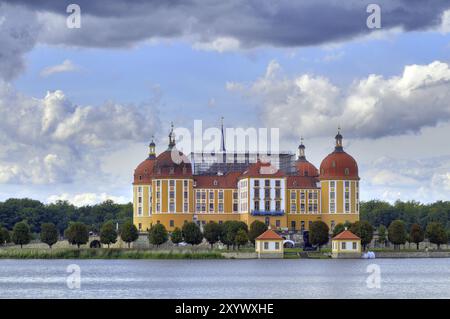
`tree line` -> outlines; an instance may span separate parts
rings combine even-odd
[[[32,233],[41,233],[41,225],[47,223],[51,223],[55,225],[59,234],[63,235],[64,231],[71,222],[80,222],[88,226],[89,230],[98,233],[101,227],[106,221],[110,221],[121,224],[132,219],[132,204],[118,204],[108,200],[100,204],[77,207],[66,201],[58,201],[54,203],[46,204],[36,200],[26,198],[22,199],[12,198],[0,203],[0,225],[8,230],[12,230],[15,224],[21,221],[25,221],[28,225]]]

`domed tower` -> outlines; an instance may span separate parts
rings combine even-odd
[[[321,209],[323,216],[323,220],[326,221],[331,230],[337,223],[354,222],[359,220],[359,183],[358,166],[356,160],[350,155],[344,151],[343,144],[343,138],[339,127],[335,140],[335,147],[334,151],[324,158],[320,166],[320,173],[319,177],[321,186],[322,205]]]
[[[300,176],[318,177],[319,173],[316,167],[306,159],[305,152],[305,146],[303,143],[303,138],[301,138],[301,142],[298,148],[298,158],[295,164],[296,173]]]

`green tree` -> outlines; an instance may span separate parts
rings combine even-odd
[[[64,233],[64,237],[66,237],[68,241],[71,245],[75,245],[79,248],[81,247],[79,246],[86,244],[89,240],[89,235],[88,228],[84,223],[78,222],[71,222],[65,231]]]
[[[388,237],[389,241],[393,244],[395,249],[399,249],[399,245],[405,244],[407,237],[407,233],[406,231],[404,222],[401,220],[395,220],[389,225],[388,230]]]
[[[171,240],[173,244],[177,245],[183,241],[183,236],[182,232],[180,228],[176,227],[172,233],[171,234]]]
[[[127,243],[128,247],[129,248],[130,248],[130,244],[138,239],[139,235],[138,230],[134,224],[130,221],[126,221],[122,226],[120,229],[120,236],[123,241]]]
[[[158,247],[162,244],[168,241],[168,233],[166,229],[163,224],[157,224],[153,225],[150,229],[148,235],[148,237],[150,244],[156,245]]]
[[[318,245],[320,251],[321,247],[327,243],[328,243],[329,239],[329,228],[325,222],[321,221],[313,221],[309,230],[309,239],[312,245]]]
[[[116,231],[114,223],[112,221],[108,221],[102,225],[100,232],[100,241],[102,244],[106,244],[109,248],[111,243],[112,244],[116,243],[117,239],[117,231]]]
[[[382,244],[382,246],[384,246],[386,245],[387,237],[387,231],[386,227],[382,224],[380,224],[380,226],[378,228],[378,242]]]
[[[206,224],[203,228],[203,235],[210,245],[212,250],[214,244],[220,240],[220,237],[222,233],[222,226],[217,223],[213,222]]]
[[[344,224],[340,223],[338,224],[334,227],[332,234],[332,237],[334,237],[340,233],[345,230],[345,228]]]
[[[353,223],[351,227],[350,226],[350,231],[354,233],[356,235],[361,238],[361,244],[363,248],[363,250],[366,250],[367,244],[368,246],[371,242],[373,238],[373,227],[366,221],[358,221],[354,223]]]
[[[49,246],[50,250],[54,244],[58,241],[59,234],[55,224],[51,223],[43,223],[41,226],[40,238],[41,242],[45,243]]]
[[[416,247],[418,251],[419,249],[419,244],[424,240],[425,234],[423,230],[419,224],[414,224],[411,226],[410,233],[410,241],[416,244]]]
[[[247,244],[249,240],[247,233],[244,229],[239,229],[235,237],[235,242],[239,250],[240,246]]]
[[[235,239],[238,231],[242,229],[246,232],[248,232],[248,229],[247,224],[241,221],[226,221],[223,225],[221,238],[221,242],[227,246],[227,250],[232,245],[234,250],[236,244]]]
[[[26,222],[19,222],[14,225],[12,236],[13,241],[16,245],[20,245],[22,249],[23,245],[27,244],[31,241],[31,237],[30,228]]]
[[[251,223],[250,228],[248,234],[249,239],[254,245],[255,243],[255,239],[267,230],[267,225],[260,221],[256,220]]]
[[[185,242],[192,245],[197,245],[201,243],[203,239],[203,236],[201,231],[198,225],[194,222],[188,222],[184,224],[182,228],[182,234]]]
[[[436,222],[432,222],[427,225],[426,231],[426,235],[430,242],[436,244],[438,249],[440,249],[440,244],[445,244],[449,241],[448,240],[447,234],[445,228],[440,223]]]

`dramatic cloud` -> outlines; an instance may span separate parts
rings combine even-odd
[[[48,92],[43,99],[27,97],[19,93],[9,85],[0,82],[0,116],[2,120],[0,126],[0,183],[31,183],[38,184],[69,183],[78,180],[85,180],[103,178],[100,168],[100,158],[109,152],[125,147],[127,143],[145,141],[156,131],[158,124],[157,112],[152,105],[122,105],[111,102],[98,106],[77,106],[70,102],[61,91]]]
[[[69,60],[65,60],[60,64],[56,65],[47,67],[42,70],[40,74],[43,77],[47,77],[54,74],[59,73],[72,72],[76,70],[77,70],[77,66],[76,66]]]
[[[7,5],[0,2],[0,79],[10,80],[19,74],[24,68],[24,62],[23,55],[31,50],[35,46],[40,27],[37,21],[36,15],[27,10],[24,10],[18,7]]]
[[[82,20],[82,28],[78,30],[65,28],[66,10],[67,2],[61,1],[5,0],[5,2],[20,4],[26,9],[39,11],[40,20],[44,26],[41,40],[52,43],[94,47],[128,46],[137,42],[154,38],[188,38],[208,49],[223,50],[230,47],[251,47],[266,45],[287,47],[319,44],[332,41],[338,41],[369,33],[366,22],[369,15],[366,11],[368,4],[374,2],[357,0],[345,1],[324,0],[282,1],[241,0],[233,1],[205,0],[177,1],[144,1],[140,0],[96,1],[81,0],[76,2],[81,6]],[[399,27],[405,30],[416,30],[439,26],[443,12],[450,7],[449,1],[437,0],[431,4],[420,1],[394,0],[382,0],[376,2],[382,7],[382,28],[387,29]],[[131,25],[133,32],[129,32]]]
[[[388,78],[373,74],[357,81],[347,88],[340,88],[331,83],[326,77],[304,74],[291,78],[283,76],[277,61],[271,61],[264,76],[249,84],[229,82],[226,86],[228,90],[240,92],[251,99],[258,105],[262,105],[262,116],[268,127],[283,127],[283,132],[294,137],[301,135],[312,137],[330,135],[340,123],[348,136],[375,138],[420,131],[423,127],[434,126],[439,123],[450,120],[450,67],[445,63],[436,61],[427,65],[406,65],[402,75]]]

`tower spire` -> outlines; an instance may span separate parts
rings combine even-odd
[[[338,128],[338,132],[336,136],[335,137],[336,142],[335,149],[336,152],[342,152],[343,150],[343,142],[342,144],[343,136],[341,134],[341,128],[339,124]]]
[[[152,159],[156,158],[155,146],[156,146],[154,141],[154,137],[152,134],[152,139],[149,145],[149,157],[147,158]]]
[[[305,138],[301,137],[300,140],[301,141],[299,146],[298,149],[298,159],[300,160],[304,160],[306,159],[305,154],[305,147],[303,143],[304,139]]]
[[[173,148],[175,145],[175,135],[173,131],[174,127],[173,122],[171,122],[171,129],[169,135],[169,149]]]
[[[222,115],[221,120],[221,152],[225,153],[226,152],[225,145],[224,127],[224,118]]]

